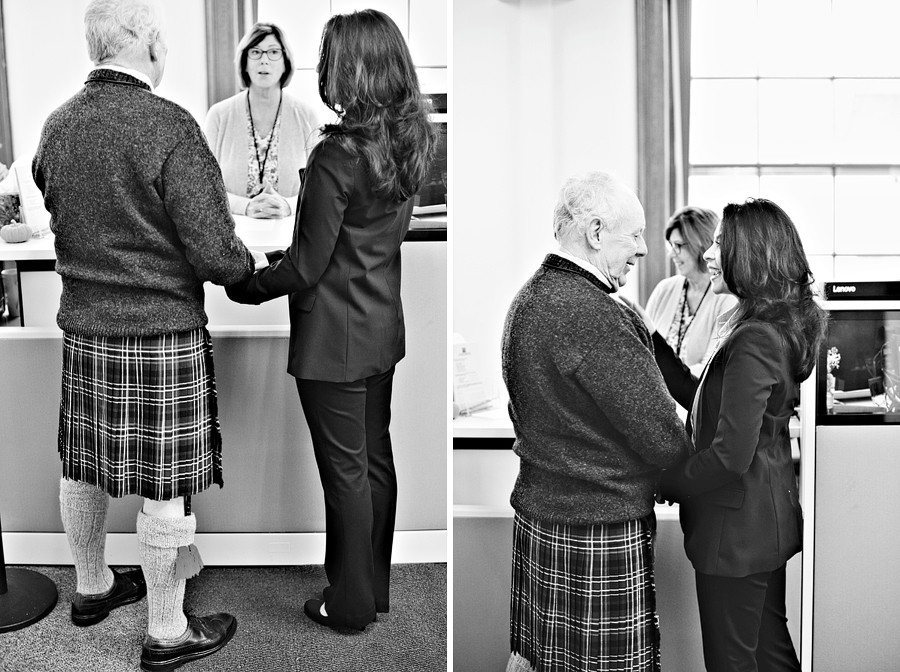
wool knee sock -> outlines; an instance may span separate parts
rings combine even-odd
[[[514,652],[511,654],[506,667],[506,672],[533,672],[535,668],[531,666],[530,662],[525,658]]]
[[[109,500],[108,494],[94,485],[62,478],[60,482],[60,509],[62,521],[73,557],[76,570],[77,592],[83,595],[98,595],[108,592],[112,587],[114,577],[105,560],[106,525]]]
[[[176,639],[185,633],[188,623],[183,610],[183,603],[186,579],[176,579],[176,560],[179,547],[192,544],[196,528],[196,519],[194,515],[175,518],[150,517],[139,510],[137,517],[137,533],[139,542],[141,563],[147,586],[148,615],[148,632],[151,637],[167,640]]]

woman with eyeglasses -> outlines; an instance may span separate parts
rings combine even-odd
[[[653,291],[646,306],[646,312],[681,361],[699,376],[711,350],[716,328],[716,317],[737,305],[734,296],[712,293],[710,275],[703,255],[712,243],[712,236],[719,219],[715,212],[701,207],[687,206],[674,213],[667,224],[665,231],[669,254],[678,273],[661,281]]]
[[[241,40],[236,51],[236,62],[244,91],[213,105],[208,112],[204,127],[209,144],[221,167],[232,213],[258,218],[282,218],[294,214],[301,183],[301,172],[306,166],[309,151],[318,139],[316,112],[283,91],[293,77],[293,55],[284,33],[277,25],[270,23],[256,23]]]

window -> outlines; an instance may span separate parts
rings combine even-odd
[[[783,207],[797,225],[817,280],[896,280],[900,275],[900,45],[894,32],[900,23],[900,3],[880,0],[693,0],[692,11],[688,203],[712,208],[720,213],[725,204],[752,196],[771,199]]]

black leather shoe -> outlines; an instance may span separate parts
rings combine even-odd
[[[316,598],[305,601],[304,608],[306,615],[319,624],[335,629],[349,629],[364,630],[367,624],[359,625],[349,625],[341,623],[336,623],[331,616],[326,616],[321,613],[320,608],[324,601]]]
[[[146,584],[141,568],[120,573],[113,570],[114,579],[112,588],[106,593],[101,595],[83,595],[76,592],[72,602],[71,619],[76,626],[87,626],[95,624],[105,619],[113,609],[138,601],[146,595]]]
[[[141,670],[152,672],[169,672],[187,663],[211,655],[225,646],[235,634],[238,622],[232,615],[225,613],[218,613],[207,616],[199,617],[189,615],[186,634],[178,640],[173,642],[159,640],[147,635],[142,649],[140,665]]]

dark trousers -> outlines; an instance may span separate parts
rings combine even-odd
[[[389,611],[389,581],[397,496],[397,486],[389,428],[393,373],[393,366],[389,371],[350,383],[341,383],[296,379],[302,407],[310,430],[316,460],[325,496],[326,524],[326,545],[324,565],[329,585],[324,590],[325,607],[331,620],[340,625],[360,627],[374,620],[376,613]]]
[[[776,570],[737,578],[713,576],[696,573],[696,580],[706,672],[798,672],[801,668],[787,626],[785,603],[786,572],[784,566]]]

